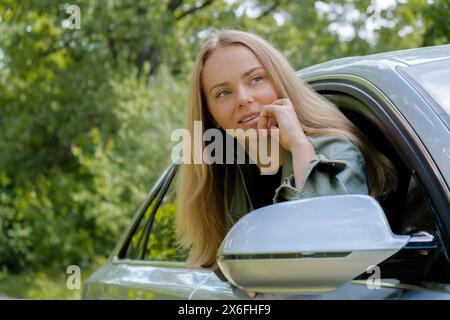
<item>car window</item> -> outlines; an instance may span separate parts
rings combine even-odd
[[[167,188],[162,187],[147,208],[138,225],[130,238],[124,255],[122,259],[142,260],[161,261],[186,261],[186,256],[179,248],[176,243],[175,222],[176,205],[175,204],[175,179],[174,177]]]
[[[405,203],[403,214],[401,232],[403,234],[412,234],[417,232],[424,231],[431,233],[435,233],[436,229],[433,219],[431,208],[427,202],[426,194],[420,185],[417,178],[413,174],[408,187],[408,191]]]

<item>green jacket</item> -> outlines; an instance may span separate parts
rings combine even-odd
[[[273,204],[285,201],[303,199],[320,196],[343,194],[368,194],[368,188],[366,180],[364,157],[360,151],[350,140],[335,136],[313,136],[307,137],[314,147],[316,152],[316,157],[305,168],[303,179],[304,183],[303,188],[300,192],[295,187],[295,181],[292,162],[292,155],[289,151],[285,152],[280,184],[275,191],[273,199]],[[228,230],[243,216],[253,210],[248,190],[253,187],[250,169],[249,165],[232,165],[225,168],[225,193],[224,200]],[[216,265],[212,268],[220,278],[226,280]]]

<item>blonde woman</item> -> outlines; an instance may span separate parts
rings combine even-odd
[[[267,42],[254,34],[232,30],[223,30],[208,39],[201,49],[196,60],[191,81],[186,119],[186,129],[194,135],[194,121],[201,121],[203,132],[214,127],[221,130],[235,129],[252,130],[269,129],[268,135],[278,136],[280,154],[278,171],[270,176],[260,174],[261,165],[256,160],[254,164],[182,164],[178,181],[177,218],[177,232],[181,246],[189,251],[188,263],[193,266],[210,267],[220,276],[216,263],[217,250],[230,227],[242,216],[259,207],[279,202],[320,196],[351,193],[369,194],[380,200],[396,187],[395,169],[386,157],[376,151],[357,129],[334,105],[322,98],[300,80],[284,56]],[[249,293],[249,297],[254,297],[255,293]],[[248,152],[245,143],[242,147]]]

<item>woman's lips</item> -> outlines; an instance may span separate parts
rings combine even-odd
[[[257,114],[250,115],[243,119],[239,121],[239,124],[245,125],[246,126],[250,126],[256,124],[258,124],[257,123],[259,119],[259,113],[255,113]]]
[[[241,126],[248,127],[252,127],[256,125],[257,125],[257,124],[259,120],[259,115],[258,115],[252,119],[245,122],[240,122]]]

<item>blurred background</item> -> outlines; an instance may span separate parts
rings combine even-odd
[[[78,299],[82,292],[67,288],[67,266],[80,266],[82,282],[106,259],[155,180],[170,160],[172,129],[181,128],[190,74],[199,45],[214,28],[235,28],[255,33],[267,39],[285,54],[295,70],[335,58],[449,43],[450,31],[450,2],[446,0],[353,0],[318,1],[254,0],[241,1],[225,0],[80,0],[70,2],[45,0],[0,0],[0,296],[6,297],[40,299]]]

